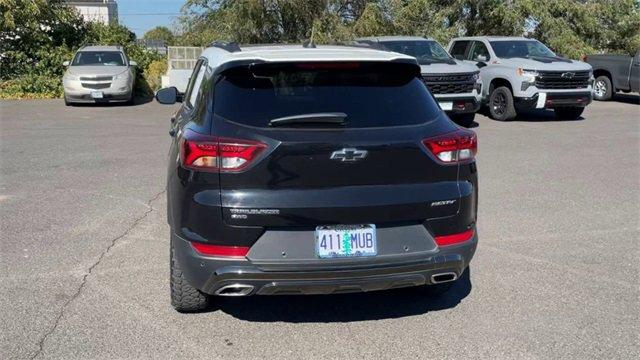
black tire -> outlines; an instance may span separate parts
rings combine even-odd
[[[508,121],[514,119],[517,115],[515,110],[513,96],[509,88],[505,86],[501,86],[492,90],[490,96],[488,104],[490,114],[491,118],[501,121]]]
[[[611,81],[608,76],[602,75],[597,78],[594,83],[594,100],[604,101],[611,100],[613,92]]]
[[[133,91],[130,96],[126,102],[125,103],[126,106],[130,106],[134,105],[134,100]]]
[[[575,120],[579,119],[585,108],[583,107],[562,107],[558,108],[554,109],[555,114],[558,119],[569,120]]]
[[[454,121],[457,124],[464,127],[468,128],[472,126],[474,122],[475,114],[476,113],[468,113],[464,114],[450,114],[449,116],[453,122]]]
[[[170,264],[170,279],[171,303],[175,310],[179,312],[196,312],[205,310],[210,307],[211,296],[203,293],[189,284],[185,278],[178,262],[174,255],[174,250],[172,245],[171,247]]]

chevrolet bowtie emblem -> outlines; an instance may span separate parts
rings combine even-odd
[[[368,155],[368,151],[364,150],[359,150],[355,148],[343,148],[343,149],[335,151],[331,154],[330,159],[339,161],[344,162],[352,162],[364,159]]]

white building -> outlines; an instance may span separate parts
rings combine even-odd
[[[114,0],[72,0],[67,2],[68,5],[74,7],[82,16],[87,22],[99,22],[105,24],[114,24],[118,23],[118,13],[117,2]]]

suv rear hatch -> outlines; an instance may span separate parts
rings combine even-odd
[[[323,224],[363,224],[374,223],[381,227],[397,224],[423,223],[426,219],[456,215],[459,209],[458,165],[444,163],[431,153],[423,140],[460,130],[444,116],[420,79],[418,66],[414,64],[386,62],[326,62],[322,63],[279,63],[235,67],[224,71],[217,80],[214,95],[214,119],[212,132],[218,140],[221,151],[228,150],[232,167],[220,171],[220,190],[223,218],[228,225],[270,227],[311,227]],[[237,170],[233,169],[233,161],[241,164]],[[238,158],[231,156],[236,151]]]

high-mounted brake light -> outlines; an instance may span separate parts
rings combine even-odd
[[[229,257],[245,257],[249,251],[249,247],[227,246],[207,244],[195,242],[191,242],[191,246],[200,254],[206,256]]]
[[[196,170],[216,172],[237,172],[243,170],[265,150],[267,145],[257,141],[212,137],[199,134],[190,130],[186,130],[183,135],[180,141],[180,158],[182,165],[186,168]]]
[[[468,241],[472,239],[474,235],[474,229],[470,229],[463,232],[454,234],[439,236],[435,236],[435,241],[438,246],[446,246],[453,245]]]
[[[298,63],[295,65],[297,68],[311,70],[336,70],[341,69],[339,70],[350,69],[356,69],[360,67],[360,63],[356,62],[331,62],[318,62]]]
[[[473,131],[459,129],[461,130],[456,131],[432,138],[424,139],[423,144],[440,162],[450,164],[472,160],[477,153],[477,136]]]

